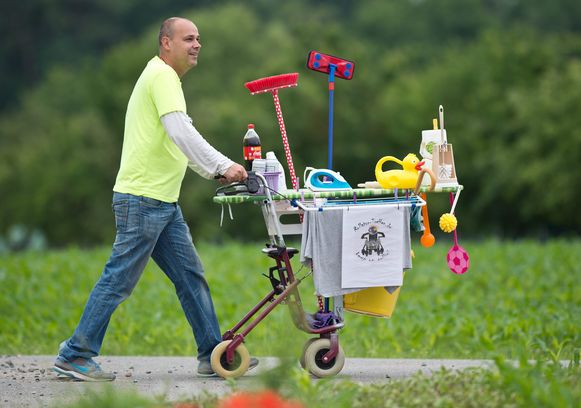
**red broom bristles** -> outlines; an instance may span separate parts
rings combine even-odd
[[[262,78],[252,81],[245,83],[245,87],[250,91],[252,95],[260,93],[269,92],[282,88],[297,86],[298,80],[298,73],[290,73],[286,74],[283,74]]]

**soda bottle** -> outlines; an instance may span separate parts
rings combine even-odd
[[[254,159],[262,159],[261,150],[261,146],[260,139],[254,128],[254,124],[248,124],[248,129],[243,139],[243,152],[246,170],[252,170],[252,163]]]

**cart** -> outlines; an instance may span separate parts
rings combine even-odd
[[[250,355],[243,342],[250,333],[274,308],[283,303],[288,305],[293,324],[296,328],[315,336],[306,342],[299,360],[302,367],[316,377],[328,377],[338,374],[344,366],[346,356],[339,343],[338,331],[344,326],[343,311],[343,300],[341,296],[333,297],[333,310],[328,310],[319,297],[319,311],[312,315],[305,313],[298,288],[301,281],[295,275],[290,260],[299,253],[298,249],[287,247],[284,240],[284,235],[300,235],[304,229],[300,222],[286,223],[281,219],[294,216],[295,220],[310,211],[333,210],[357,205],[376,206],[407,206],[414,208],[424,206],[425,202],[418,193],[430,191],[428,187],[418,187],[415,192],[406,190],[400,191],[387,189],[361,188],[344,191],[327,191],[315,192],[304,189],[286,191],[282,194],[271,189],[262,174],[250,174],[246,186],[255,185],[246,191],[237,189],[233,195],[218,194],[212,199],[215,203],[228,206],[241,203],[253,203],[260,206],[266,225],[270,241],[261,252],[272,259],[274,264],[268,271],[268,278],[272,288],[235,326],[223,333],[222,342],[216,346],[211,357],[211,365],[215,372],[223,378],[234,378],[243,375],[249,367]],[[462,185],[438,188],[431,192],[456,192],[462,190]],[[372,243],[365,250],[380,251],[378,243]],[[250,193],[258,191],[262,187],[260,195]]]

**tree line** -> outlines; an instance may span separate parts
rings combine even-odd
[[[183,14],[195,20],[200,30],[203,45],[198,66],[182,79],[189,113],[199,131],[214,145],[234,160],[242,161],[242,139],[247,123],[255,123],[265,151],[274,150],[283,163],[284,152],[270,95],[250,95],[242,84],[257,78],[288,72],[299,72],[298,87],[280,91],[280,99],[298,175],[307,166],[325,168],[328,101],[326,76],[306,69],[306,55],[312,49],[356,61],[354,80],[337,81],[335,91],[334,166],[352,185],[373,179],[375,162],[385,154],[402,157],[411,152],[418,153],[422,129],[430,129],[439,104],[445,107],[448,138],[453,145],[459,181],[465,186],[457,212],[462,233],[473,237],[490,236],[515,237],[579,234],[581,219],[570,207],[578,196],[581,155],[581,116],[577,114],[581,101],[581,8],[578,2],[444,0],[440,1],[303,1],[279,3],[257,0],[240,5],[235,2],[202,2],[193,9],[170,9],[145,3],[137,24],[122,25],[137,7],[137,1],[121,6],[114,2],[100,2],[106,18],[117,12],[115,30],[107,30],[108,24],[74,26],[76,16],[67,1],[55,2],[48,16],[78,30],[78,37],[71,39],[69,59],[47,61],[33,87],[19,84],[31,73],[11,71],[15,81],[3,81],[3,90],[12,87],[17,103],[3,102],[0,125],[0,235],[16,224],[42,230],[51,245],[87,245],[111,241],[114,226],[109,204],[120,157],[125,109],[132,87],[148,59],[156,53],[160,15]],[[216,239],[226,236],[262,239],[266,233],[259,211],[251,205],[233,206],[235,220],[218,229],[221,209],[210,200],[217,185],[188,173],[179,199],[194,236]],[[448,208],[447,197],[435,195],[429,199],[432,224]],[[29,43],[17,43],[18,29],[13,29],[3,47],[13,47],[12,52],[34,52]],[[93,49],[84,54],[83,41],[92,36],[101,40],[87,41]],[[57,36],[48,48],[65,45]],[[42,2],[29,2],[40,10]]]

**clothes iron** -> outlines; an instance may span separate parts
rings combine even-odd
[[[311,167],[307,167],[304,173],[305,187],[313,191],[322,191],[333,190],[337,191],[350,190],[353,189],[339,173],[328,169],[316,169]]]
[[[221,186],[216,189],[216,195],[241,195],[256,194],[260,191],[261,183],[258,178],[258,177],[254,171],[247,171],[248,178],[243,182],[237,182],[231,183],[227,185]],[[218,175],[213,178],[219,180],[225,176]]]

